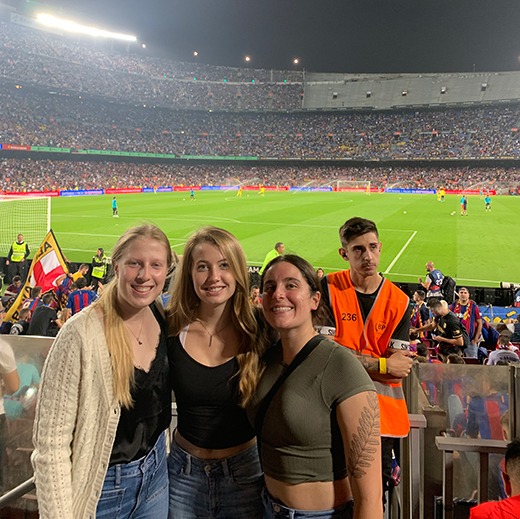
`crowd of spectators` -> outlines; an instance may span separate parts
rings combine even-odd
[[[520,121],[520,105],[458,109],[363,113],[270,112],[234,113],[168,109],[144,104],[123,104],[95,98],[59,93],[52,94],[29,88],[17,88],[3,84],[0,93],[0,142],[10,144],[187,155],[232,156],[257,156],[262,158],[335,159],[373,160],[378,159],[443,159],[520,158],[520,139],[518,131],[512,131]]]
[[[441,186],[450,189],[496,190],[502,194],[514,189],[510,186],[520,186],[520,168],[477,167],[449,168],[423,167],[345,167],[329,165],[321,166],[302,165],[302,167],[272,165],[274,166],[228,165],[217,163],[192,164],[180,163],[142,164],[122,162],[60,161],[21,159],[2,159],[0,163],[0,190],[6,192],[63,190],[78,189],[134,188],[169,186],[256,185],[275,186],[345,186],[356,187],[356,181],[371,181],[371,188],[435,189]]]
[[[280,110],[300,110],[302,103],[302,72],[278,71],[211,66],[194,63],[177,62],[167,59],[127,53],[117,53],[98,47],[81,44],[72,37],[61,37],[23,27],[0,22],[0,76],[33,85],[139,103],[149,103],[178,108],[241,110],[257,109]]]
[[[363,113],[350,111],[329,113],[301,111],[304,78],[302,72],[276,71],[211,66],[140,55],[136,52],[116,52],[93,42],[89,46],[71,36],[59,36],[0,21],[0,144],[65,148],[72,150],[105,150],[185,156],[252,157],[277,160],[299,159],[376,161],[382,160],[489,159],[520,159],[520,104],[465,108],[408,110]],[[5,160],[0,165],[0,188],[4,190],[28,190],[185,184],[217,184],[229,179],[273,185],[290,185],[314,182],[333,184],[339,180],[371,180],[373,187],[433,188],[495,188],[502,192],[516,190],[520,184],[517,168],[452,168],[382,167],[358,168],[332,166],[274,167],[158,165],[27,160]]]
[[[137,43],[132,48],[126,42],[121,52],[113,52],[113,43],[106,44],[101,40],[92,40],[90,46],[74,36],[56,36],[51,33],[36,31],[22,26],[0,22],[0,45],[6,48],[11,48],[15,44],[20,49],[28,53],[36,53],[63,61],[81,64],[87,62],[101,69],[112,70],[129,74],[184,80],[221,81],[226,78],[229,82],[249,82],[253,80],[261,82],[303,82],[303,71],[271,70],[208,65],[194,62],[181,62],[144,54]]]

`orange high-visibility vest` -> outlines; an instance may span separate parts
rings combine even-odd
[[[398,287],[385,278],[365,322],[362,313],[355,290],[350,277],[350,270],[333,273],[327,275],[330,300],[336,326],[334,340],[340,344],[353,350],[359,354],[366,355],[375,358],[386,357],[388,348],[392,340],[392,335],[407,310],[409,303],[409,298]],[[381,418],[381,435],[387,437],[407,437],[410,427],[407,408],[401,383],[382,382],[373,380],[378,394]]]

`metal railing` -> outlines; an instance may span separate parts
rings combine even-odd
[[[7,506],[35,489],[35,485],[33,476],[31,478],[6,493],[0,497],[0,509],[1,509]]]

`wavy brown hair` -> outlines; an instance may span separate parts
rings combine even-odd
[[[202,243],[208,243],[218,248],[226,259],[235,278],[236,288],[231,300],[232,307],[231,316],[233,325],[241,338],[237,358],[239,366],[239,390],[241,398],[241,403],[245,406],[250,399],[255,389],[261,373],[260,356],[264,348],[264,340],[259,335],[259,327],[249,300],[249,276],[244,252],[236,237],[227,230],[211,226],[206,226],[195,232],[186,242],[181,262],[177,268],[174,280],[169,290],[170,300],[166,309],[170,324],[169,331],[172,336],[178,335],[183,328],[196,320],[200,302],[193,285],[192,272],[194,251],[196,246]]]

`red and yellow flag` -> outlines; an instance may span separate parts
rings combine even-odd
[[[64,257],[51,229],[47,234],[43,242],[38,249],[32,261],[28,276],[23,287],[10,307],[5,317],[5,321],[9,321],[14,322],[18,320],[18,315],[24,300],[30,296],[31,289],[36,286],[40,286],[43,293],[56,288],[58,279],[69,272]]]

